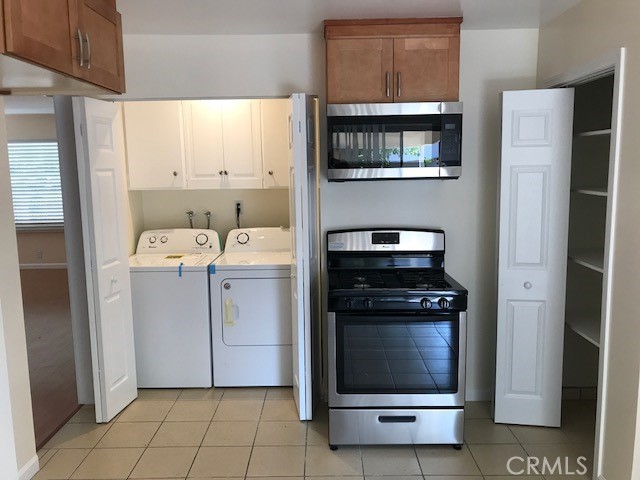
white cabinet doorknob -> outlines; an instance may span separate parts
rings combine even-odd
[[[111,278],[111,282],[113,283],[117,283],[118,281],[117,277],[116,276],[112,276]]]
[[[531,289],[532,287],[532,283],[527,281],[527,282],[524,283],[524,288],[527,289]]]

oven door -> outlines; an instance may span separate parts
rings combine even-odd
[[[329,407],[462,407],[464,403],[466,328],[466,313],[427,315],[403,314],[352,314],[331,312],[328,316],[329,350]]]

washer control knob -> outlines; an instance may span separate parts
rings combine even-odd
[[[207,235],[203,233],[199,233],[195,238],[196,243],[201,246],[205,245],[208,241],[209,240]]]
[[[424,309],[429,309],[432,307],[432,303],[430,299],[428,298],[423,298],[420,303],[421,307]]]
[[[345,301],[345,305],[346,309],[352,309],[353,307],[353,300],[351,298],[347,298]]]
[[[373,301],[369,298],[365,298],[363,302],[364,307],[367,309],[372,309],[374,305]]]
[[[156,236],[152,236],[148,238],[149,242],[149,243],[153,244],[155,243],[157,239]]]
[[[167,243],[168,239],[168,237],[167,236],[163,236],[160,238],[160,242],[164,244],[165,243]]]
[[[237,239],[238,243],[243,245],[249,242],[249,235],[245,232],[241,232],[241,233],[237,235]]]
[[[441,309],[444,310],[448,309],[450,306],[450,301],[447,299],[443,297],[438,300],[438,304]]]

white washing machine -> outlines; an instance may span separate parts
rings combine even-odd
[[[224,253],[215,261],[210,271],[213,365],[215,386],[292,386],[291,279],[291,239],[289,230],[280,227],[233,229],[228,235]]]
[[[149,388],[212,387],[212,382],[209,281],[208,266],[221,254],[219,234],[213,230],[193,229],[147,230],[141,234],[135,255],[130,257],[130,263],[136,362],[138,388]]]

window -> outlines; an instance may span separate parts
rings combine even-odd
[[[15,222],[17,227],[34,226],[63,226],[63,210],[60,173],[57,141],[47,141],[35,142],[8,142],[9,161]]]

